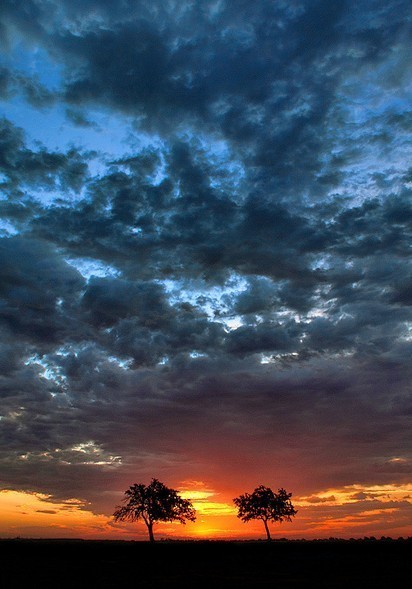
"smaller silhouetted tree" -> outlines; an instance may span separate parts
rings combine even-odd
[[[125,491],[125,506],[117,506],[117,510],[113,514],[115,521],[136,521],[143,520],[147,527],[150,541],[154,543],[153,525],[158,522],[169,522],[178,521],[185,524],[186,520],[195,521],[196,518],[195,511],[190,500],[181,498],[178,494],[176,490],[169,488],[153,477],[149,485],[139,484],[134,484]]]
[[[243,521],[247,522],[254,519],[259,519],[263,521],[268,541],[270,541],[271,537],[268,525],[268,522],[274,522],[291,521],[291,519],[297,512],[292,504],[291,499],[292,493],[288,493],[282,488],[278,490],[278,493],[274,493],[271,488],[260,485],[251,494],[247,493],[241,495],[233,500],[238,510],[237,516]]]

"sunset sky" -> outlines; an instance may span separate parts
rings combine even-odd
[[[233,498],[261,484],[290,491],[298,513],[291,523],[272,525],[273,538],[412,536],[412,432],[411,413],[412,351],[412,148],[412,10],[410,0],[22,0],[1,0],[0,19],[0,537],[65,537],[147,539],[145,525],[114,523],[112,515],[129,485],[158,479],[192,500],[198,514],[196,523],[157,525],[154,535],[165,538],[264,538],[261,522],[242,523],[236,516]]]

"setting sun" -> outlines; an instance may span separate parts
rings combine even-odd
[[[293,499],[298,512],[294,521],[270,526],[273,537],[308,538],[325,538],[331,535],[344,538],[374,535],[379,536],[389,533],[395,537],[411,535],[412,483],[401,486],[391,485],[378,485],[370,486],[354,485],[329,489],[307,496],[297,496]],[[64,500],[54,500],[50,495],[3,490],[0,494],[0,537],[65,537],[146,539],[146,533],[143,525],[138,523],[128,523],[114,524],[111,513],[97,514],[91,510],[91,506],[76,498],[68,498]],[[178,488],[182,498],[190,499],[196,511],[196,520],[183,526],[177,523],[158,523],[155,530],[159,537],[176,538],[241,539],[262,537],[263,529],[261,523],[257,521],[244,524],[236,517],[237,511],[229,496],[201,482],[186,482]]]
[[[58,538],[139,541],[300,539],[408,537],[412,534],[411,384],[412,380],[411,0],[59,0],[2,0],[0,18],[0,538]],[[165,501],[127,502],[129,488],[149,487],[152,480],[162,483]]]

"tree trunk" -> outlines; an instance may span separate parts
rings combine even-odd
[[[263,520],[264,526],[265,526],[265,530],[267,535],[267,541],[271,541],[271,537],[268,525],[267,520]]]
[[[154,536],[153,533],[153,524],[154,523],[150,522],[148,523],[147,524],[148,531],[149,535],[149,538],[150,542],[155,542]]]

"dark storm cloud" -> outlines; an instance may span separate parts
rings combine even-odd
[[[86,105],[95,101],[128,112],[153,129],[168,130],[188,124],[212,130],[226,138],[247,162],[248,168],[258,174],[260,181],[289,194],[305,189],[315,173],[334,183],[332,171],[322,171],[324,155],[332,141],[329,130],[330,120],[335,119],[336,94],[340,89],[342,71],[348,76],[385,58],[405,30],[406,4],[398,3],[396,15],[391,8],[391,18],[387,20],[383,3],[369,3],[359,10],[351,3],[316,2],[309,7],[303,3],[291,8],[267,3],[254,7],[225,5],[215,18],[208,14],[208,5],[187,5],[180,18],[161,10],[140,20],[112,22],[110,28],[85,28],[84,34],[61,32],[52,41],[60,49],[71,72],[66,88],[67,100],[75,104]],[[354,11],[357,17],[357,26],[353,26],[351,18]],[[372,25],[368,24],[371,14],[376,15]]]
[[[58,150],[29,142],[22,130],[4,118],[0,124],[1,215],[6,221],[0,242],[0,308],[2,335],[0,350],[2,485],[87,499],[110,513],[120,481],[156,475],[203,477],[209,472],[243,485],[246,470],[251,481],[270,471],[312,494],[326,486],[407,481],[410,361],[412,209],[407,161],[410,115],[406,91],[408,6],[407,2],[121,2],[4,2],[1,9],[4,50],[11,54],[24,35],[24,47],[42,49],[61,72],[61,80],[51,85],[6,64],[0,71],[0,92],[5,103],[20,93],[34,106],[43,107],[55,100],[66,114],[66,122],[87,133],[96,129],[96,109],[132,122],[132,135],[122,153],[96,154],[66,144]],[[141,130],[157,134],[151,146],[135,147]],[[315,477],[302,483],[300,472]]]
[[[92,400],[81,394],[69,409],[58,408],[54,402],[33,404],[14,426],[12,417],[6,419],[4,430],[11,445],[3,447],[2,462],[6,467],[6,479],[22,488],[53,489],[57,496],[64,497],[69,492],[96,502],[110,511],[117,486],[115,468],[131,469],[141,477],[148,478],[157,464],[166,476],[172,476],[177,464],[186,464],[194,474],[201,472],[219,473],[232,479],[234,484],[244,484],[244,475],[237,471],[240,459],[250,478],[273,477],[289,481],[299,479],[290,470],[290,459],[296,469],[311,473],[317,480],[299,484],[309,493],[320,487],[335,487],[356,480],[358,484],[391,483],[395,472],[399,483],[408,481],[408,473],[402,466],[390,461],[394,456],[407,456],[409,435],[401,394],[406,392],[410,375],[407,369],[398,374],[397,393],[393,395],[393,369],[378,362],[365,365],[340,361],[333,369],[318,362],[285,375],[276,370],[258,374],[250,364],[245,366],[226,364],[224,376],[220,366],[180,366],[176,371],[161,373],[146,372],[145,377],[129,374],[130,381],[120,377],[121,387],[109,380],[109,372],[100,378],[94,369],[94,391],[107,382],[107,395]],[[98,439],[98,446],[82,454],[76,445]],[[114,494],[101,495],[102,485]],[[41,469],[41,482],[35,475]],[[182,449],[182,435],[187,442]],[[389,468],[383,469],[386,460]]]
[[[335,349],[356,347],[358,327],[365,327],[365,340],[375,334],[385,342],[398,333],[408,316],[406,311],[396,307],[397,296],[408,296],[397,276],[409,274],[407,255],[410,238],[410,205],[406,191],[383,202],[375,200],[339,213],[328,225],[323,221],[322,208],[318,205],[315,218],[310,210],[289,212],[285,206],[271,205],[251,195],[241,204],[234,203],[230,195],[223,194],[213,187],[207,163],[196,151],[189,152],[187,145],[179,144],[170,155],[163,154],[169,174],[156,186],[149,180],[161,161],[159,153],[147,152],[111,163],[111,172],[90,184],[87,197],[78,201],[76,208],[54,205],[37,214],[30,228],[37,235],[57,243],[73,255],[88,255],[122,269],[131,279],[95,279],[90,281],[79,308],[83,319],[98,329],[111,326],[118,322],[122,335],[116,342],[130,341],[128,346],[118,345],[125,355],[131,344],[127,331],[139,328],[133,337],[133,348],[144,348],[144,340],[153,341],[146,329],[160,331],[155,339],[159,347],[153,358],[161,357],[160,347],[168,348],[167,341],[173,341],[180,350],[175,334],[177,317],[184,317],[195,333],[202,322],[207,327],[208,321],[199,317],[193,322],[180,310],[172,309],[158,284],[132,282],[138,276],[150,280],[163,277],[203,276],[218,282],[231,271],[247,275],[259,274],[260,278],[248,277],[248,288],[241,294],[226,298],[226,304],[234,313],[249,315],[291,309],[304,313],[328,303],[328,318],[311,320],[307,326],[294,327],[291,342],[284,325],[277,326],[268,317],[264,326],[237,330],[228,336],[229,349],[269,350],[271,341],[274,349],[301,350],[303,345],[298,340],[306,331],[316,349]],[[317,255],[334,256],[330,270],[312,269]],[[10,139],[8,153],[27,153],[24,145]],[[15,205],[3,203],[3,207],[18,211]],[[257,344],[264,332],[266,344]],[[171,331],[167,338],[161,329]],[[244,341],[249,333],[250,343]],[[120,170],[126,166],[129,173]]]
[[[248,161],[248,167],[258,172],[261,179],[289,193],[303,189],[316,173],[333,182],[331,171],[322,172],[325,149],[332,141],[328,127],[339,115],[335,108],[343,72],[349,77],[363,67],[372,66],[390,55],[391,48],[401,41],[407,25],[407,3],[396,2],[396,9],[381,2],[368,2],[360,8],[352,2],[332,3],[328,2],[298,3],[292,6],[263,3],[252,7],[243,2],[235,8],[229,4],[206,3],[173,5],[160,3],[115,7],[101,2],[97,5],[87,4],[75,10],[77,18],[70,17],[74,10],[71,3],[63,3],[46,15],[43,5],[28,2],[25,10],[36,14],[42,41],[56,59],[61,59],[67,64],[66,95],[70,103],[87,106],[96,102],[130,113],[153,128],[171,130],[184,124],[201,125],[225,136]],[[15,25],[27,29],[24,13],[15,18]]]
[[[9,120],[2,118],[0,122],[0,171],[4,177],[1,186],[3,191],[12,196],[14,191],[22,192],[26,187],[50,190],[57,189],[67,192],[80,190],[88,174],[88,166],[84,156],[74,148],[64,153],[52,152],[40,146],[35,151],[27,147],[22,129],[15,127]]]
[[[251,327],[240,327],[230,334],[228,338],[228,348],[230,352],[245,355],[255,352],[260,352],[269,351],[276,352],[294,349],[293,342],[290,338],[289,333],[290,327],[278,324],[272,325],[268,322],[263,325],[259,325]],[[292,323],[291,329],[293,333],[294,326]]]
[[[151,283],[146,284],[126,281],[119,279],[106,279],[92,278],[89,282],[83,297],[83,303],[86,309],[90,314],[92,323],[98,326],[110,326],[114,323],[125,318],[138,317],[146,326],[156,328],[166,325],[171,314],[162,288],[158,285]]]
[[[189,152],[187,145],[178,144],[170,155],[164,154],[168,175],[159,185],[153,186],[148,178],[147,157],[135,158],[131,174],[116,169],[90,186],[88,198],[79,202],[75,210],[52,206],[34,221],[33,230],[43,237],[57,239],[64,247],[79,252],[87,242],[90,254],[119,266],[132,275],[170,277],[205,275],[208,279],[221,281],[230,269],[245,274],[267,275],[277,279],[291,280],[298,290],[301,285],[314,286],[318,275],[309,268],[310,254],[320,251],[330,239],[327,228],[322,234],[322,225],[316,226],[298,211],[290,213],[285,206],[272,204],[257,196],[250,195],[242,205],[235,203],[231,195],[214,188],[208,165],[195,151]],[[300,296],[295,293],[296,302]],[[122,165],[129,162],[116,162]]]
[[[16,236],[0,240],[1,310],[1,321],[7,337],[33,341],[38,343],[64,340],[65,335],[71,330],[68,319],[74,296],[83,284],[82,278],[77,271],[64,262],[48,244]]]

